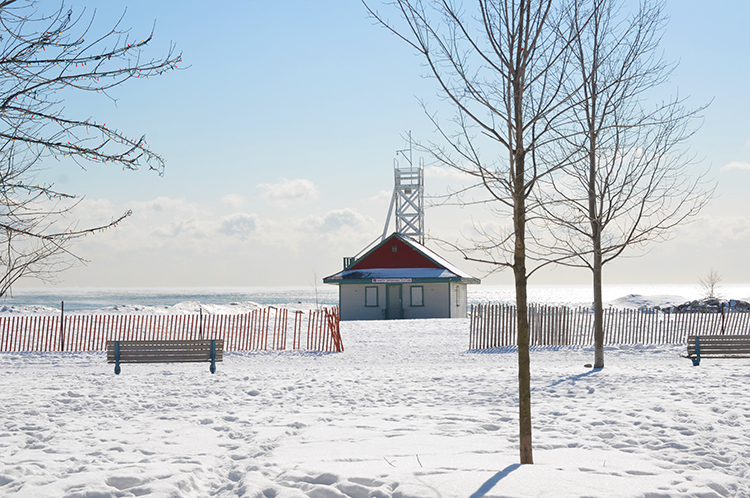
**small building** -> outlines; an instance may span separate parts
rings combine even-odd
[[[346,320],[412,319],[421,318],[467,318],[467,284],[479,284],[480,280],[464,273],[427,248],[408,237],[394,233],[359,258],[345,258],[344,270],[323,279],[323,283],[339,285],[340,318]]]

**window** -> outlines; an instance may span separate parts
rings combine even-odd
[[[457,307],[461,306],[461,287],[458,285],[456,285],[455,290],[455,304]]]
[[[415,307],[420,307],[424,306],[424,300],[423,293],[424,295],[423,286],[410,286],[410,306]]]
[[[378,286],[366,286],[365,289],[365,307],[379,307],[378,298]]]

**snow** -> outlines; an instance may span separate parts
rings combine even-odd
[[[661,308],[672,306],[676,306],[684,303],[688,300],[680,296],[672,295],[650,295],[646,296],[638,294],[630,294],[614,300],[604,303],[605,307],[611,307],[620,309],[629,308],[634,308],[638,309],[645,308],[653,308],[657,306]]]
[[[23,306],[11,305],[0,306],[0,314],[3,314],[11,316],[16,315],[49,315],[60,314],[59,310],[47,306],[39,305],[27,305]]]
[[[108,306],[93,310],[84,310],[66,311],[65,314],[125,314],[158,315],[195,314],[202,312],[206,314],[245,314],[264,306],[253,301],[233,302],[226,304],[208,304],[197,301],[186,301],[171,305],[153,305],[123,304]],[[61,310],[41,305],[5,305],[0,307],[0,315],[60,315]],[[306,310],[315,307],[309,303],[301,303],[297,305],[289,303],[285,308],[294,310],[299,309]]]
[[[384,497],[699,497],[750,496],[750,400],[746,395],[750,374],[750,359],[708,359],[697,368],[684,358],[685,345],[610,347],[605,352],[606,369],[595,371],[582,367],[593,360],[592,348],[573,347],[535,348],[532,352],[532,389],[535,465],[517,465],[517,357],[513,347],[485,352],[468,351],[468,320],[416,320],[341,323],[345,353],[263,352],[227,353],[213,376],[205,364],[124,365],[118,377],[101,353],[0,353],[0,496],[101,498],[143,496],[206,496],[351,498]]]
[[[344,270],[327,278],[331,280],[364,279],[383,279],[402,278],[425,279],[454,279],[459,278],[459,275],[443,268],[375,268],[371,269]]]
[[[263,306],[257,303],[249,301],[239,302],[233,302],[225,305],[209,304],[205,304],[198,301],[186,301],[171,305],[157,305],[153,306],[145,305],[135,305],[131,304],[108,306],[92,312],[98,314],[156,314],[163,315],[186,314],[195,314],[201,312],[208,314],[243,314],[248,313]],[[78,311],[79,314],[86,313],[82,311]]]

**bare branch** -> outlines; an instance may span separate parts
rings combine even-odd
[[[76,195],[60,191],[50,184],[37,184],[35,177],[42,160],[53,158],[70,158],[81,166],[85,163],[108,163],[132,170],[144,168],[163,174],[164,159],[150,149],[144,137],[133,139],[105,122],[66,116],[62,94],[71,91],[103,93],[132,79],[159,75],[176,68],[182,59],[171,44],[163,57],[148,59],[143,56],[154,36],[152,32],[142,39],[135,39],[120,27],[123,17],[111,28],[97,34],[94,18],[74,17],[73,11],[62,5],[50,14],[41,13],[34,2],[16,3],[12,0],[0,1],[0,242],[4,250],[0,254],[0,297],[21,277],[31,277],[46,280],[82,260],[70,252],[70,240],[116,227],[130,212],[93,227],[78,228],[75,222],[66,222],[65,218],[79,201]]]
[[[642,0],[640,8],[632,17],[622,17],[623,4],[617,0],[587,0],[579,3],[571,18],[571,24],[582,26],[574,46],[570,66],[578,76],[568,84],[578,89],[579,97],[569,111],[578,131],[559,141],[565,147],[556,153],[569,163],[555,175],[546,178],[544,187],[536,192],[539,196],[537,204],[543,211],[542,222],[548,229],[547,248],[561,259],[569,257],[559,264],[589,268],[592,272],[595,319],[595,368],[603,368],[603,324],[602,275],[603,265],[622,255],[628,249],[667,239],[673,228],[694,218],[712,197],[713,189],[702,175],[692,179],[689,170],[692,160],[683,147],[695,130],[692,124],[704,108],[688,110],[679,96],[647,110],[643,105],[645,94],[666,82],[674,66],[662,60],[657,51],[660,34],[665,22],[660,1]]]

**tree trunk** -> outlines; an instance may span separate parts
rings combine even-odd
[[[525,228],[526,210],[525,206],[524,157],[522,152],[516,151],[514,159],[515,170],[513,219],[515,236],[513,269],[515,281],[517,316],[518,375],[519,383],[519,419],[520,441],[520,464],[533,464],[530,380],[530,338],[527,308],[527,279],[525,261]]]
[[[593,264],[592,267],[593,278],[594,332],[595,353],[594,368],[599,369],[604,368],[604,351],[603,347],[604,341],[603,310],[602,285],[602,253],[601,230],[601,221],[598,213],[596,209],[596,194],[594,190],[594,184],[592,179],[589,202],[592,233]],[[596,163],[592,149],[591,158],[591,173],[594,177]]]
[[[594,332],[595,353],[594,368],[599,369],[604,368],[604,352],[603,347],[604,339],[602,289],[602,244],[601,237],[602,229],[601,210],[597,208],[598,197],[597,192],[597,159],[598,139],[596,118],[597,114],[597,96],[598,53],[594,53],[594,70],[589,76],[590,93],[589,100],[590,105],[587,109],[588,135],[589,145],[588,154],[589,164],[588,195],[589,219],[591,227],[593,258],[592,270],[593,276]]]
[[[530,375],[529,326],[527,310],[527,282],[524,268],[518,269],[514,267],[517,311],[517,331],[519,395],[519,418],[520,440],[520,464],[533,464],[531,408]]]
[[[602,266],[601,243],[600,236],[595,238],[594,245],[593,285],[594,297],[594,324],[595,330],[594,334],[595,352],[594,368],[599,369],[604,368],[604,348],[603,350],[604,338],[603,309],[602,288]]]

